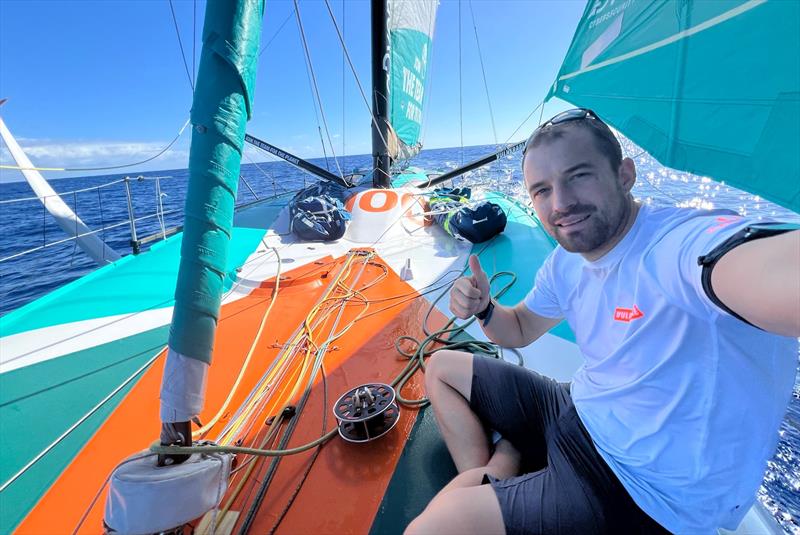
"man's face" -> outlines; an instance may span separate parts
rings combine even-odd
[[[532,149],[526,154],[524,170],[525,185],[533,202],[533,207],[548,233],[567,251],[584,254],[590,259],[598,258],[614,245],[624,230],[632,209],[632,203],[628,195],[635,179],[635,171],[632,161],[626,159],[618,172],[614,172],[607,157],[600,152],[591,133],[579,128],[566,129],[562,137],[551,139]]]

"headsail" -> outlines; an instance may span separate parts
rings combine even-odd
[[[390,154],[393,159],[405,159],[416,155],[421,148],[422,117],[429,60],[431,56],[433,34],[438,0],[388,0],[387,7],[390,59],[389,64],[389,107],[388,114],[390,125],[388,142]]]
[[[639,0],[590,0],[548,99],[554,96],[593,110],[667,166],[709,176],[768,199],[800,213],[800,74],[797,53],[800,48],[800,1],[741,0],[650,2]]]
[[[108,246],[96,233],[92,232],[55,191],[31,162],[2,120],[0,118],[0,136],[5,142],[11,154],[31,188],[62,230],[75,239],[79,247],[97,263],[101,265],[115,261],[120,258],[120,254]]]

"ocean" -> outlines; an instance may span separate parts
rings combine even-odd
[[[0,315],[5,314],[95,269],[96,265],[71,241],[56,243],[66,237],[48,214],[25,182],[0,183]],[[130,176],[131,208],[136,219],[135,231],[138,238],[159,236],[182,224],[183,201],[189,174],[183,169],[156,172],[123,174],[51,180],[51,185],[91,229],[104,229],[99,234],[106,243],[122,254],[131,254],[131,232],[125,178]],[[712,180],[664,167],[627,140],[623,140],[624,152],[636,160],[638,180],[632,192],[641,202],[658,206],[682,206],[696,208],[729,208],[745,216],[800,221],[800,216],[753,195]],[[758,497],[787,533],[800,535],[800,380],[798,376],[791,402],[781,429],[779,446],[769,465]],[[243,165],[237,199],[237,205],[298,189],[317,180],[286,163],[274,162]],[[520,155],[516,153],[454,181],[456,185],[469,185],[474,188],[500,190],[527,203],[520,170]],[[411,164],[432,171],[444,171],[493,152],[494,146],[423,150]],[[339,158],[339,166],[346,172],[371,166],[371,157],[362,155]],[[330,158],[326,165],[336,173],[336,166]],[[310,160],[325,168],[326,159]],[[18,202],[6,201],[27,198]],[[156,238],[147,245],[159,242]]]

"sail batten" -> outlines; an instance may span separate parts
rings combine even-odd
[[[715,178],[800,213],[800,79],[796,52],[800,47],[800,3],[762,0],[722,0],[714,2],[685,1],[666,3],[652,3],[635,0],[590,0],[548,98],[555,96],[577,105],[591,109],[666,166]]]

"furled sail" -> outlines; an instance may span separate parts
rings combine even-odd
[[[648,2],[640,0],[590,0],[548,99],[555,96],[579,106],[591,108],[664,165],[721,180],[800,213],[800,65],[797,58],[800,47],[800,2],[777,0],[739,0]]]
[[[203,34],[203,43],[191,115],[193,131],[189,160],[189,183],[185,206],[185,222],[168,353],[161,391],[161,419],[164,424],[183,423],[198,415],[204,404],[207,369],[210,364],[226,271],[227,253],[233,225],[233,215],[247,120],[252,116],[251,107],[255,82],[261,24],[264,8],[263,0],[218,1],[207,2]]]
[[[389,0],[387,4],[389,43],[389,107],[388,114],[390,125],[388,142],[390,155],[395,159],[407,159],[417,154],[421,149],[422,119],[426,82],[428,75],[428,65],[431,55],[433,33],[438,0]]]

